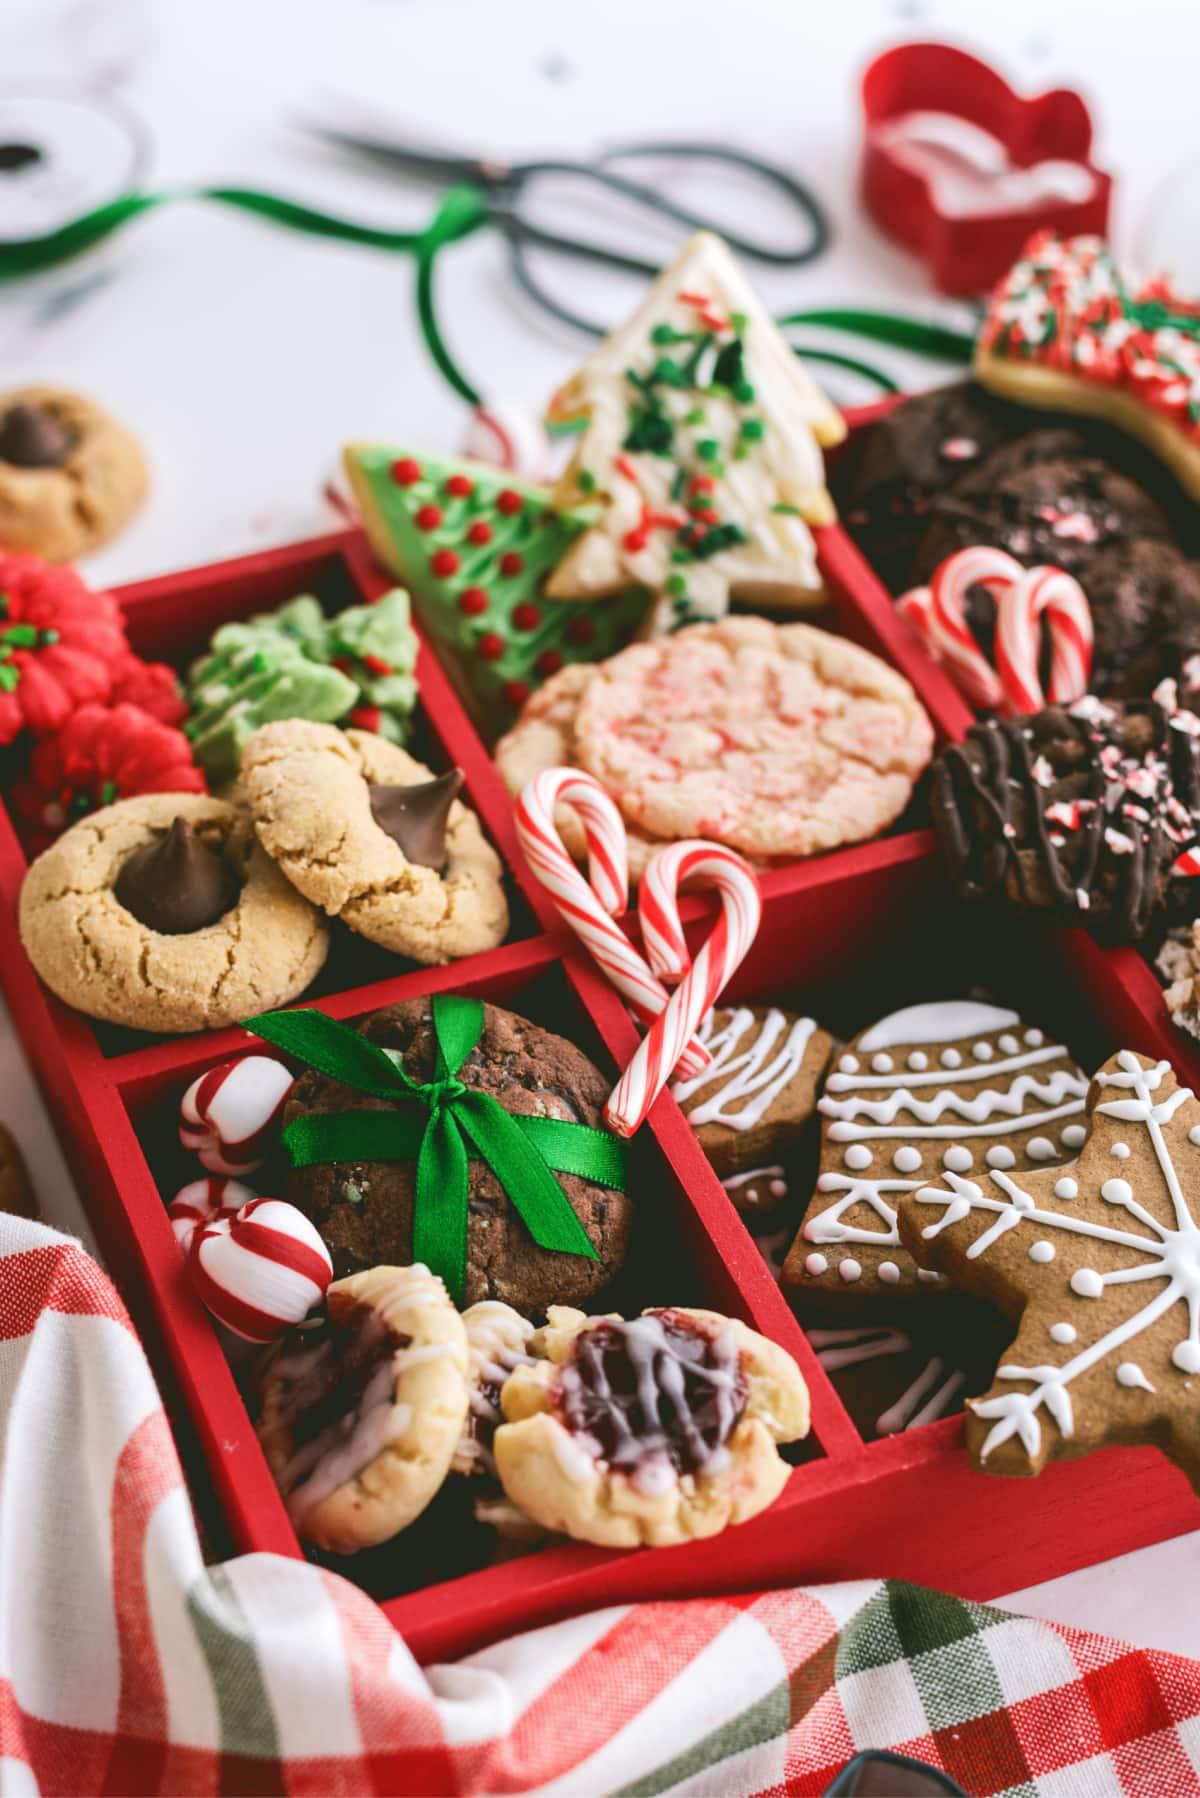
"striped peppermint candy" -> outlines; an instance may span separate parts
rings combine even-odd
[[[185,1255],[189,1253],[197,1230],[222,1218],[230,1218],[257,1196],[251,1189],[233,1180],[217,1177],[196,1179],[182,1188],[168,1206],[168,1213],[174,1233]]]
[[[1000,594],[997,606],[995,658],[1008,715],[1023,716],[1041,710],[1047,699],[1053,704],[1071,704],[1087,693],[1092,663],[1093,627],[1089,603],[1080,583],[1062,569],[1044,565],[1023,571],[1014,585]],[[1043,615],[1050,635],[1051,662],[1047,693],[1044,698],[1039,675]]]
[[[668,1003],[668,994],[659,978],[613,919],[626,908],[628,896],[627,848],[624,821],[609,794],[594,777],[567,766],[540,771],[524,788],[514,807],[517,833],[531,871],[550,894],[559,912],[644,1026],[652,1024]],[[558,803],[568,803],[582,820],[588,848],[588,879],[584,877],[562,843],[554,818]],[[688,1043],[680,1068],[689,1079],[707,1068],[712,1058],[698,1042]]]
[[[329,1253],[314,1226],[297,1207],[275,1198],[258,1197],[243,1205],[233,1217],[223,1216],[201,1227],[195,1236],[187,1265],[195,1292],[215,1319],[235,1334],[254,1343],[267,1343],[301,1320],[323,1297],[333,1274]]]
[[[748,863],[730,849],[696,840],[675,845],[660,853],[669,859],[658,884],[662,916],[654,922],[659,934],[656,951],[662,958],[687,956],[677,909],[677,888],[686,879],[702,880],[719,891],[722,908],[715,925],[663,1010],[638,1048],[608,1101],[604,1119],[617,1134],[630,1136],[639,1128],[662,1089],[682,1066],[683,1049],[752,946],[761,921],[762,901],[757,878]]]
[[[219,1064],[193,1082],[182,1098],[179,1134],[182,1145],[197,1154],[203,1166],[216,1174],[239,1175],[259,1167],[269,1151],[295,1080],[287,1067],[273,1057],[253,1054]]]

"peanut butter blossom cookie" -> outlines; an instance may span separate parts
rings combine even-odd
[[[265,1371],[258,1429],[269,1462],[300,1535],[319,1547],[344,1555],[386,1541],[410,1525],[440,1489],[462,1434],[468,1408],[466,1332],[442,1282],[421,1266],[379,1266],[329,1286],[324,1311],[287,1337]]]
[[[896,1210],[898,1198],[949,1169],[961,1174],[977,1168],[1021,1170],[1070,1160],[1082,1144],[1086,1079],[1067,1051],[1009,1010],[961,999],[914,1006],[887,1016],[851,1041],[835,1063],[818,1105],[823,1121],[820,1173],[804,1221],[784,1264],[783,1283],[788,1287],[815,1286],[854,1298],[900,1292],[937,1277],[921,1271],[901,1243]]]
[[[141,505],[149,483],[145,462],[135,436],[96,403],[72,390],[51,386],[32,386],[0,394],[0,544],[11,550],[31,551],[53,562],[69,561],[93,551],[117,534]]]
[[[231,1025],[259,1004],[282,1005],[302,994],[326,959],[329,932],[319,912],[289,885],[256,841],[248,815],[222,800],[191,794],[151,794],[109,805],[72,827],[33,863],[20,890],[20,930],[25,949],[41,978],[65,1003],[98,1019],[150,1032],[183,1032]]]
[[[513,1371],[499,1395],[505,1421],[495,1433],[494,1452],[502,1485],[512,1502],[545,1528],[605,1546],[669,1545],[711,1535],[757,1514],[778,1498],[790,1472],[776,1445],[805,1436],[809,1425],[808,1393],[796,1365],[783,1350],[734,1319],[683,1307],[649,1310],[637,1318],[593,1317],[556,1304],[534,1344],[542,1353]]]
[[[436,964],[497,946],[507,934],[508,912],[499,857],[484,836],[475,814],[457,799],[462,777],[456,769],[438,777],[396,745],[370,733],[293,720],[265,726],[250,739],[244,754],[239,791],[251,811],[260,842],[299,892],[350,928],[387,949],[426,964]]]
[[[1122,1049],[1099,1070],[1090,1086],[1086,1140],[1075,1163],[1057,1170],[946,1172],[899,1200],[904,1240],[921,1261],[1002,1308],[1018,1331],[987,1395],[968,1404],[967,1444],[986,1472],[1036,1474],[1048,1461],[1078,1456],[1109,1443],[1151,1442],[1163,1448],[1200,1490],[1200,1427],[1195,1399],[1200,1355],[1200,1105],[1167,1064]]]
[[[489,735],[509,724],[534,690],[565,666],[598,660],[624,645],[634,634],[650,602],[646,590],[633,586],[601,604],[545,602],[544,582],[588,524],[587,508],[554,509],[550,490],[479,463],[375,444],[349,445],[344,461],[364,524],[379,559],[409,586],[424,625],[434,639],[469,709]]]
[[[821,446],[842,441],[845,423],[795,357],[719,237],[702,231],[656,279],[631,321],[612,334],[553,398],[550,423],[581,428],[578,445],[555,495],[560,507],[598,502],[599,515],[563,558],[546,587],[552,598],[596,598],[639,583],[661,596],[655,622],[663,629],[726,612],[730,597],[795,611],[818,604],[823,590],[809,524],[829,522],[835,514],[826,486]]]
[[[903,810],[933,750],[933,727],[908,682],[880,659],[842,638],[803,624],[775,625],[762,618],[730,617],[708,625],[696,625],[658,642],[634,645],[601,666],[582,694],[575,722],[575,745],[580,765],[600,779],[635,829],[660,838],[706,837],[757,857],[804,856],[871,837],[886,828]]]

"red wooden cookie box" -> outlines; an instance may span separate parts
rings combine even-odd
[[[641,1138],[640,1232],[619,1297],[625,1306],[698,1300],[741,1316],[792,1351],[812,1388],[813,1430],[782,1499],[762,1517],[707,1542],[676,1549],[615,1553],[568,1545],[419,1586],[439,1564],[412,1531],[378,1560],[346,1564],[379,1598],[420,1659],[454,1657],[500,1635],[603,1603],[867,1576],[903,1576],[974,1598],[987,1598],[1195,1527],[1200,1510],[1183,1476],[1153,1450],[1109,1451],[1021,1483],[976,1473],[966,1460],[959,1417],[868,1444],[859,1435],[672,1098],[661,1097]],[[163,1203],[196,1169],[172,1143],[179,1096],[197,1073],[250,1043],[239,1029],[181,1038],[137,1039],[97,1028],[50,997],[22,952],[14,918],[26,860],[0,808],[0,969],[14,1018],[49,1103],[108,1265],[145,1337],[178,1431],[197,1503],[217,1547],[301,1554],[218,1338],[187,1284]],[[1200,1052],[1170,1026],[1155,975],[1134,949],[1101,950],[1084,934],[1014,917],[988,931],[948,893],[930,830],[903,828],[883,839],[766,873],[764,926],[732,992],[798,1003],[845,1035],[899,1004],[952,994],[980,981],[1069,1040],[1093,1066],[1119,1045],[1172,1058],[1192,1084],[1200,1083]],[[425,646],[418,666],[428,755],[464,769],[468,794],[512,871],[513,939],[497,950],[438,970],[404,969],[343,944],[308,1001],[349,1019],[382,1004],[443,989],[477,993],[554,1023],[615,1071],[633,1051],[637,1034],[621,1002],[563,931],[516,849],[509,798],[434,654]],[[224,620],[260,611],[313,588],[338,607],[390,584],[353,531],[134,585],[120,592],[137,650],[185,664]],[[891,600],[842,530],[821,532],[821,555],[831,597],[829,624],[883,654],[913,681],[944,737],[961,735],[970,715],[894,610]],[[708,913],[704,899],[687,902],[696,926]]]

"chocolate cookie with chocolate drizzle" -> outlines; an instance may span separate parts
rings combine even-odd
[[[970,729],[962,746],[949,747],[934,765],[931,803],[934,821],[952,879],[964,899],[977,900],[1001,890],[1017,905],[1051,910],[1094,933],[1125,940],[1141,938],[1166,899],[1174,864],[1200,837],[1200,717],[1176,706],[1173,682],[1164,682],[1156,699],[1106,702],[1089,695],[1068,710],[1053,706],[1027,719],[982,721]]]

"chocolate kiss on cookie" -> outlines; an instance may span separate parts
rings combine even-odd
[[[710,1011],[697,1033],[712,1057],[711,1066],[695,1078],[675,1084],[674,1095],[696,1132],[700,1144],[737,1208],[763,1214],[786,1196],[786,1184],[775,1167],[778,1157],[798,1139],[814,1112],[818,1085],[833,1049],[833,1039],[811,1020],[776,1008],[738,1006]],[[729,1176],[742,1176],[731,1184]]]
[[[398,845],[408,862],[441,871],[446,863],[446,833],[450,807],[462,788],[464,776],[456,767],[428,782],[411,785],[370,785],[368,789],[371,812],[377,824]]]
[[[897,1197],[947,1173],[968,1174],[977,1169],[1022,1170],[1069,1160],[1080,1148],[1087,1081],[1066,1049],[1023,1023],[1016,1012],[964,999],[913,1006],[884,1018],[848,1044],[827,1080],[818,1108],[823,1118],[819,1181],[783,1269],[785,1287],[810,1286],[856,1295],[896,1293],[938,1276],[920,1269],[901,1245],[896,1214]]]
[[[53,412],[42,406],[18,402],[0,418],[0,461],[22,468],[46,468],[62,466],[74,445],[74,435]]]
[[[1200,1491],[1200,1104],[1178,1081],[1169,1063],[1122,1050],[1103,1065],[1090,1085],[1086,1140],[1078,1159],[1065,1168],[944,1174],[899,1199],[904,1240],[925,1260],[1019,1321],[1018,1331],[987,1395],[968,1404],[967,1446],[985,1471],[1023,1475],[1038,1473],[1048,1460],[1075,1457],[1111,1442],[1152,1442],[1162,1447]]]
[[[123,865],[112,890],[118,902],[144,926],[163,935],[183,935],[213,924],[234,905],[240,889],[237,877],[223,855],[211,848],[195,831],[190,821],[177,816],[166,832],[133,853]]]

